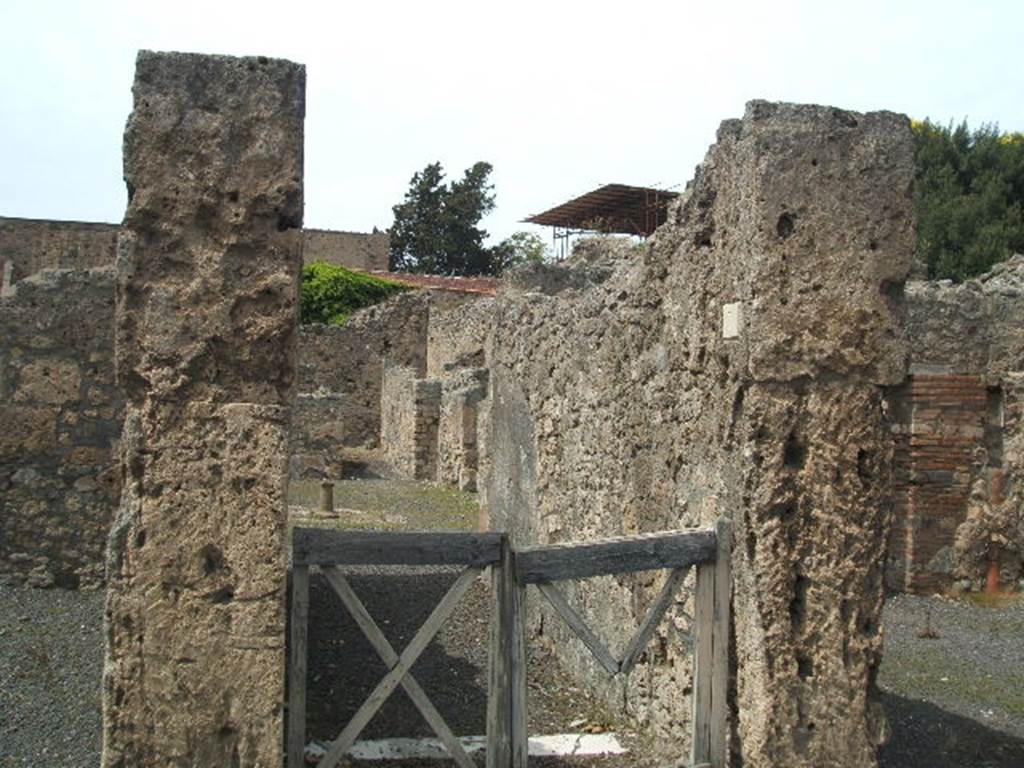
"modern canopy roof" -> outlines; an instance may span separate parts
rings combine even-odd
[[[525,222],[562,228],[647,236],[666,220],[666,210],[668,202],[677,197],[678,193],[642,187],[637,187],[619,184],[608,184],[542,213],[526,218]]]

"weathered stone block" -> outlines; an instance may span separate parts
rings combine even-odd
[[[56,426],[58,411],[52,408],[11,405],[0,405],[0,420],[4,425],[4,429],[0,431],[0,457],[16,457],[24,452],[33,453],[52,450],[56,443]]]
[[[133,109],[125,134],[125,177],[131,196],[118,244],[119,308],[117,329],[118,377],[127,399],[286,402],[294,377],[298,265],[292,256],[301,253],[304,69],[280,60],[143,53],[138,56]]]
[[[746,766],[872,766],[884,728],[873,685],[881,650],[882,556],[889,518],[892,446],[882,390],[906,377],[903,288],[913,250],[913,141],[907,118],[887,113],[859,114],[823,107],[752,102],[742,120],[725,122],[695,179],[653,238],[631,249],[614,242],[602,258],[600,244],[497,297],[490,353],[491,377],[484,488],[492,528],[512,531],[517,543],[565,541],[703,525],[723,516],[734,521],[735,688],[732,749]],[[690,659],[683,635],[688,623],[678,606],[630,678],[609,680],[557,619],[534,623],[568,664],[612,705],[633,717],[677,757],[686,752],[689,724]],[[624,647],[660,586],[657,577],[638,574],[574,585],[570,598],[613,647]],[[742,317],[723,338],[723,307],[741,304]]]
[[[117,358],[119,379],[128,399],[122,445],[126,485],[108,549],[107,658],[104,680],[104,766],[279,766],[281,762],[284,653],[285,530],[289,408],[294,380],[299,268],[301,264],[303,68],[287,61],[142,52],[139,56],[134,90],[135,106],[125,136],[125,173],[131,196],[118,246]]]
[[[20,371],[18,388],[13,398],[17,401],[62,405],[70,401],[78,399],[81,380],[79,366],[72,361],[59,359],[38,359],[24,366]]]

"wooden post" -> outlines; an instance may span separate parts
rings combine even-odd
[[[730,566],[732,537],[730,521],[719,520],[716,525],[716,555],[714,560],[698,566],[695,596],[694,627],[695,635],[693,666],[693,731],[691,747],[691,766],[708,765],[714,768],[724,768],[726,761],[728,705],[731,574]]]
[[[711,687],[713,650],[712,629],[714,609],[714,561],[697,565],[693,620],[694,624],[692,707],[692,718],[691,765],[710,764],[711,714]]]
[[[528,761],[527,686],[526,623],[526,585],[518,580],[515,555],[512,551],[508,567],[511,605],[510,648],[509,658],[511,705],[511,735],[512,751],[510,768],[526,768]]]
[[[288,768],[301,768],[304,764],[306,713],[307,637],[309,602],[309,566],[294,566],[292,570],[290,645],[288,680],[289,699],[288,704],[288,723],[287,764]]]
[[[491,626],[490,663],[487,729],[488,745],[486,762],[487,768],[526,768],[528,752],[526,685],[525,587],[516,581],[514,555],[507,536],[503,536],[501,562],[492,566],[492,587],[495,603]]]
[[[711,765],[715,768],[723,768],[727,765],[729,662],[730,634],[732,526],[730,521],[720,519],[716,525],[717,549],[714,567],[714,596],[713,623],[711,632],[713,645],[712,658],[710,748]]]
[[[511,735],[509,671],[507,661],[507,644],[505,640],[510,617],[508,601],[506,597],[505,575],[508,569],[510,552],[506,536],[503,536],[501,561],[491,566],[492,613],[490,627],[489,652],[489,673],[486,732],[487,737],[486,768],[502,768],[509,765],[511,750]]]
[[[320,502],[320,514],[331,515],[334,513],[334,483],[325,480],[321,483]]]

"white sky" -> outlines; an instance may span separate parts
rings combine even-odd
[[[494,240],[528,227],[517,222],[607,182],[681,187],[692,175],[722,119],[741,116],[745,101],[754,98],[830,104],[857,110],[888,109],[940,121],[998,122],[1003,130],[1024,130],[1024,81],[1020,42],[1023,2],[879,2],[771,2],[517,1],[325,2],[86,0],[4,0],[0,9],[0,215],[117,222],[124,212],[125,194],[121,174],[121,135],[130,107],[135,53],[140,48],[286,57],[307,65],[305,226],[361,231],[387,227],[414,171],[439,160],[452,178],[478,159],[493,163],[498,208],[484,223]]]

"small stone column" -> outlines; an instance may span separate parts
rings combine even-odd
[[[124,137],[124,169],[130,200],[118,242],[116,330],[117,376],[127,404],[122,446],[123,495],[108,547],[103,766],[110,768],[161,766],[278,766],[282,765],[286,566],[284,556],[289,409],[295,373],[303,195],[304,67],[282,60],[141,52],[137,61],[133,108]]]
[[[333,515],[334,511],[334,483],[326,480],[321,482],[320,495],[320,505],[319,510],[322,515]]]

